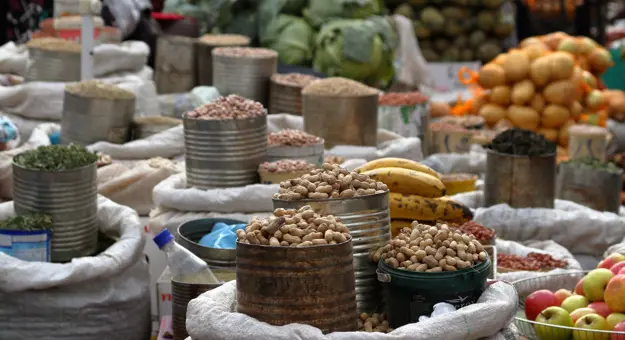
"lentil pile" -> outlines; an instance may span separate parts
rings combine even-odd
[[[394,92],[382,94],[379,98],[378,105],[393,106],[399,106],[414,105],[421,104],[427,102],[428,97],[419,92]]]
[[[474,236],[458,230],[454,230],[444,223],[434,226],[424,225],[414,221],[411,228],[403,228],[398,236],[394,237],[388,244],[376,251],[372,256],[374,263],[382,260],[388,265],[398,269],[419,272],[432,272],[455,271],[471,267],[486,260],[488,256],[482,245]]]
[[[115,85],[109,84],[94,80],[89,80],[65,85],[65,91],[74,95],[86,98],[115,100],[134,99],[136,95],[131,91],[127,90]]]
[[[335,164],[324,163],[321,169],[315,169],[300,177],[286,181],[280,182],[280,191],[272,197],[282,200],[316,199],[337,198],[345,198],[359,196],[371,195],[388,191],[388,187],[383,183],[373,180],[369,176],[345,169]]]
[[[350,239],[349,230],[339,219],[332,215],[321,216],[313,210],[311,206],[307,205],[296,210],[279,208],[274,210],[273,215],[266,219],[253,218],[245,228],[245,230],[237,230],[237,237],[240,243],[275,246],[305,247],[319,245],[337,244],[345,242]]]
[[[206,104],[184,114],[186,118],[190,118],[210,120],[219,120],[242,119],[264,116],[265,114],[265,109],[261,103],[245,98],[241,96],[232,94],[225,97],[221,97],[210,103]]]
[[[319,79],[318,77],[311,75],[296,73],[290,73],[286,74],[275,74],[271,77],[271,81],[277,84],[288,86],[304,88],[312,82]]]
[[[323,143],[323,139],[303,131],[294,129],[286,129],[276,132],[270,133],[267,139],[269,146],[296,146],[298,147],[303,146]]]
[[[248,45],[250,41],[249,37],[241,35],[233,34],[206,34],[199,38],[199,42],[210,45],[217,46],[225,46],[244,45]]]
[[[541,134],[536,133],[532,131],[518,128],[514,128],[505,131],[496,136],[488,146],[486,147],[492,150],[500,153],[523,156],[540,156],[544,155],[555,154],[557,150],[557,145],[553,142],[547,139]]]
[[[61,52],[65,52],[80,53],[81,49],[81,45],[76,42],[58,38],[52,37],[44,37],[32,39],[26,43],[27,47],[50,51]]]
[[[380,93],[377,89],[369,87],[359,82],[345,78],[337,77],[332,77],[330,78],[320,79],[312,82],[302,90],[302,95],[328,96],[339,97],[350,97],[371,96]]]
[[[285,159],[272,162],[265,162],[260,165],[258,169],[271,173],[287,173],[298,172],[309,171],[315,168],[315,165],[309,163],[303,160],[293,160]]]
[[[359,315],[358,326],[358,331],[367,332],[376,332],[389,333],[393,331],[393,330],[390,326],[385,314],[383,313],[374,313],[370,315],[366,313],[362,313]]]
[[[497,253],[497,266],[502,268],[527,271],[538,271],[543,269],[565,268],[569,265],[567,261],[554,259],[551,255],[547,254],[534,253],[530,253],[525,257],[516,255],[501,253]]]
[[[220,47],[213,50],[213,56],[221,56],[239,58],[257,58],[261,59],[266,58],[277,58],[277,52],[270,49],[261,48],[243,47]]]

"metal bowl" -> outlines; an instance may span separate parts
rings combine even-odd
[[[236,249],[224,249],[208,247],[198,244],[200,239],[211,231],[215,223],[222,222],[230,225],[235,224],[246,224],[246,222],[232,219],[207,218],[186,221],[178,227],[177,242],[212,266],[218,266],[225,267],[234,266],[236,262]]]

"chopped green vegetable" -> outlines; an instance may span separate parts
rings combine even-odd
[[[96,154],[87,150],[84,146],[72,144],[70,145],[61,145],[41,146],[34,150],[27,151],[18,155],[14,158],[14,162],[19,165],[30,170],[51,171],[56,171],[69,170],[83,167],[96,162],[98,158]]]
[[[12,230],[29,231],[40,230],[44,229],[48,230],[52,229],[52,220],[49,215],[41,214],[31,214],[25,215],[15,216],[3,221],[0,221],[0,230]]]
[[[562,164],[568,164],[574,166],[584,166],[591,167],[598,170],[602,170],[611,173],[618,173],[622,170],[612,162],[604,162],[596,159],[592,159],[588,158],[589,159],[579,159],[562,162]]]

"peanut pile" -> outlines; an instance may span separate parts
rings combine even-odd
[[[434,226],[424,225],[414,221],[411,228],[405,228],[385,246],[377,250],[371,257],[374,262],[381,260],[394,268],[418,272],[433,272],[454,271],[471,267],[476,264],[486,260],[488,256],[480,242],[472,235],[466,234],[460,231],[455,231],[445,224]]]
[[[475,236],[480,242],[487,241],[491,241],[495,236],[495,232],[494,230],[481,225],[473,221],[469,221],[460,226],[459,229],[463,232]]]
[[[205,34],[199,38],[199,42],[209,45],[218,46],[226,46],[231,45],[229,46],[242,45],[248,45],[250,41],[249,37],[243,35],[231,34]]]
[[[240,58],[257,58],[261,59],[266,58],[277,58],[278,55],[276,51],[269,49],[263,48],[241,47],[221,47],[213,50],[213,56],[220,56]]]
[[[286,129],[276,132],[270,133],[267,139],[269,146],[303,146],[308,145],[319,144],[323,142],[322,138],[318,137],[300,130],[292,129]]]
[[[279,193],[274,194],[274,198],[282,200],[316,199],[337,198],[344,198],[358,196],[371,195],[385,192],[389,189],[384,183],[378,182],[370,178],[369,176],[345,169],[335,164],[324,163],[321,169],[315,169],[301,177],[281,182]]]
[[[359,82],[350,79],[339,77],[331,77],[318,80],[312,82],[302,90],[302,95],[328,96],[349,97],[356,97],[377,95],[380,91],[374,88],[365,85]]]
[[[274,83],[287,86],[298,87],[302,88],[308,85],[313,81],[319,79],[318,77],[312,75],[296,73],[289,73],[287,74],[275,74],[270,78]]]
[[[415,105],[425,103],[429,98],[422,93],[414,91],[416,92],[392,92],[383,94],[379,97],[378,104],[385,106],[394,106]]]
[[[261,245],[278,246],[305,247],[318,245],[337,244],[344,242],[350,239],[349,230],[339,219],[332,215],[322,216],[315,212],[310,205],[306,205],[297,210],[279,208],[274,210],[274,215],[266,219],[253,218],[246,227],[245,230],[237,230],[237,235],[239,242],[244,243]]]
[[[96,80],[88,80],[69,84],[65,86],[65,91],[74,95],[86,98],[116,100],[127,100],[135,98],[135,94],[131,91],[122,88],[116,85],[104,83]]]
[[[337,165],[343,163],[345,158],[338,156],[329,155],[324,157],[324,163],[337,164]]]
[[[390,328],[388,320],[386,320],[385,314],[381,313],[376,313],[369,315],[366,313],[361,313],[358,320],[358,330],[365,332],[375,332],[390,333],[394,329]]]
[[[272,162],[265,162],[260,165],[258,169],[272,173],[289,173],[294,172],[309,171],[315,168],[315,165],[307,162],[303,160],[296,160],[285,159]]]
[[[232,94],[233,95],[223,96],[218,98],[212,102],[196,108],[192,111],[187,112],[185,115],[186,118],[191,118],[209,120],[218,120],[245,119],[255,117],[259,117],[265,115],[265,109],[261,103],[245,98],[241,96]]]

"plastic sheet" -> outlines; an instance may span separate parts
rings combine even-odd
[[[220,222],[215,223],[211,232],[202,237],[198,243],[203,246],[214,248],[225,249],[236,249],[236,231],[244,229],[246,225],[244,224],[238,224],[230,225]]]

